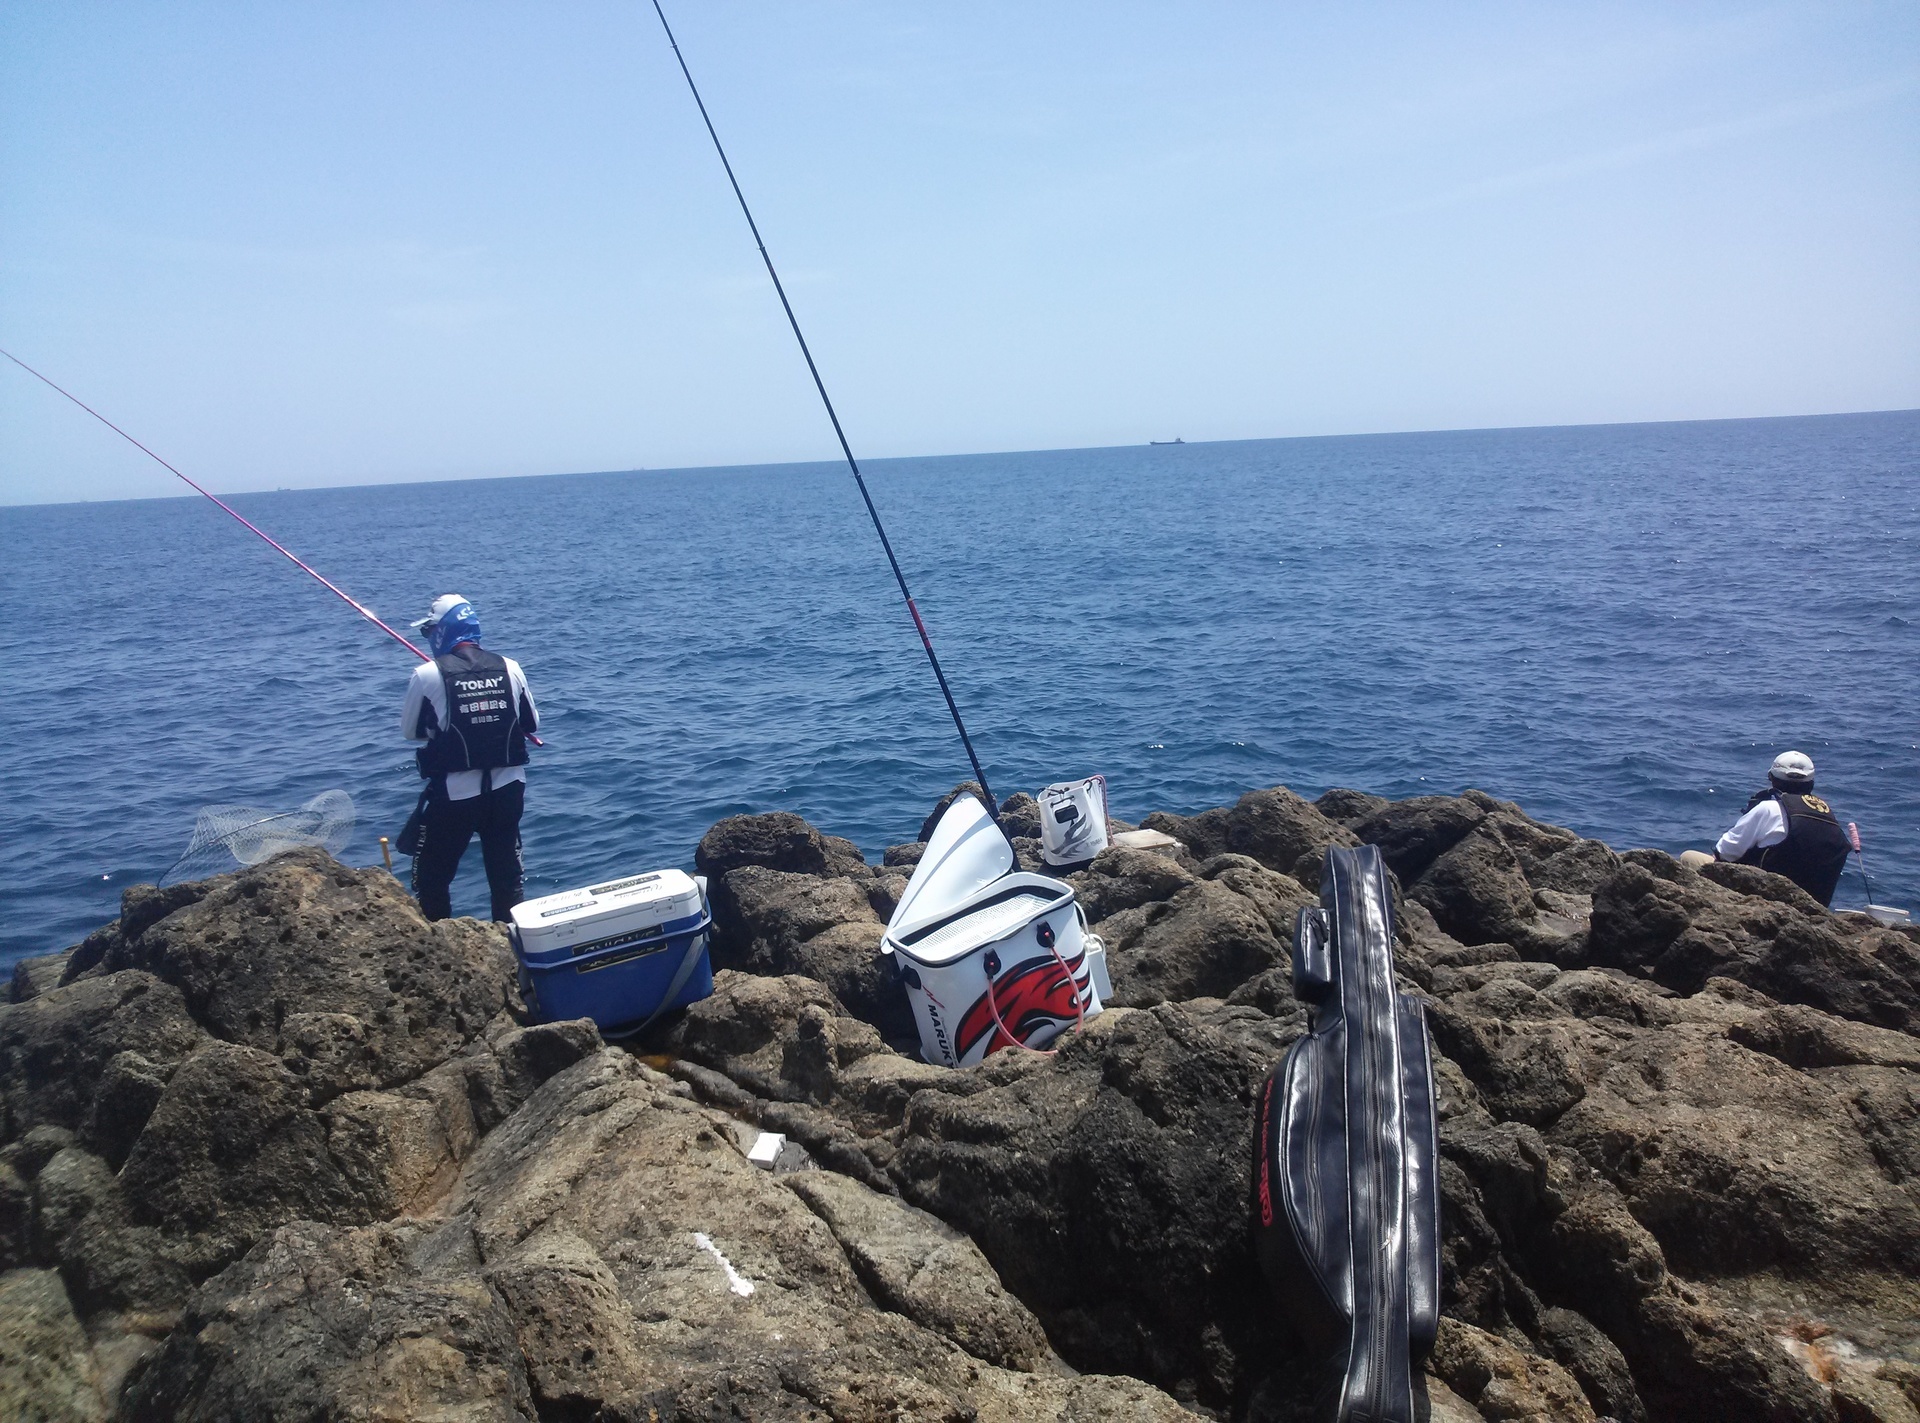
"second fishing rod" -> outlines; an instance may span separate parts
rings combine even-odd
[[[737,178],[659,0],[651,1],[740,207],[800,349],[888,561],[990,812],[997,816],[998,807],[925,624],[807,342]]]

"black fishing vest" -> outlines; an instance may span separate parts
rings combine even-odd
[[[473,644],[464,644],[455,651],[433,659],[443,679],[447,708],[446,724],[436,729],[416,755],[421,774],[429,778],[456,771],[495,769],[529,764],[526,735],[519,718],[519,703],[504,659]]]
[[[1787,877],[1819,901],[1829,907],[1851,847],[1846,835],[1825,800],[1810,793],[1804,795],[1775,791],[1771,793],[1787,821],[1787,837],[1773,846],[1750,849],[1738,862],[1756,866]]]

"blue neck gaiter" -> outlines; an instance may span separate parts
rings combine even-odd
[[[440,620],[428,629],[431,651],[436,656],[444,655],[461,642],[479,643],[481,635],[480,623],[470,604],[462,603],[444,613]]]

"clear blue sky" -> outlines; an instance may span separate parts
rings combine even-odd
[[[1902,3],[902,4],[676,0],[669,10],[856,443],[865,456],[1384,430],[1783,414],[1920,406],[1920,5]],[[0,9],[0,340],[218,490],[830,457],[831,437],[649,5],[624,3],[151,4],[3,0]],[[0,369],[0,503],[168,494],[179,486],[15,369]]]

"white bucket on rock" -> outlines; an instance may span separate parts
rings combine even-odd
[[[1097,775],[1079,781],[1056,783],[1043,789],[1037,797],[1041,815],[1042,859],[1050,866],[1083,865],[1109,846],[1108,817],[1105,777]]]
[[[962,796],[943,815],[882,938],[882,952],[893,953],[919,1028],[923,1057],[932,1064],[971,1066],[1006,1046],[1044,1047],[1063,1031],[1100,1012],[1103,991],[1109,992],[1101,941],[1089,932],[1071,886],[1046,876],[1015,872],[1013,849],[977,798]]]

